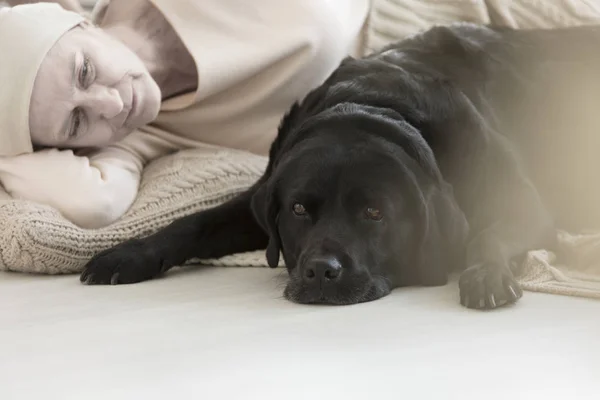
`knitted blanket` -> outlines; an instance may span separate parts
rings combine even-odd
[[[520,269],[518,280],[523,290],[575,296],[595,298],[600,299],[600,232],[583,234],[572,234],[562,231],[558,232],[560,258],[554,253],[544,249],[529,252]]]
[[[183,151],[159,159],[149,165],[144,171],[138,196],[131,208],[119,221],[106,228],[95,230],[86,230],[73,225],[52,208],[23,200],[0,200],[0,270],[50,274],[77,273],[94,254],[132,237],[143,237],[163,227],[178,218],[216,205],[228,200],[255,182],[261,175],[266,165],[267,158],[243,152],[221,149],[196,149]],[[220,260],[198,260],[200,262],[218,265],[237,265],[250,266],[267,265],[262,251],[226,257]]]

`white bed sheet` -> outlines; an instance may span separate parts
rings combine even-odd
[[[0,273],[0,400],[58,399],[147,400],[160,399],[311,399],[430,399],[434,400],[507,399],[600,399],[600,301],[530,293],[516,306],[491,312],[469,311],[458,306],[455,283],[441,288],[414,288],[397,290],[387,298],[367,304],[343,307],[295,305],[281,298],[285,271],[256,268],[192,268],[169,273],[166,277],[142,284],[110,287],[87,287],[79,284],[77,276],[50,277]]]

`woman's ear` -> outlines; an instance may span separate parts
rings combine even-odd
[[[464,262],[464,258],[469,227],[464,214],[460,209],[454,197],[452,187],[443,181],[441,187],[434,184],[428,192],[424,193],[422,209],[426,230],[423,237],[420,253],[419,272],[422,286],[438,286],[446,284],[448,279],[448,273]]]
[[[268,233],[269,239],[266,254],[268,265],[272,268],[276,268],[279,262],[281,247],[281,242],[278,229],[278,221],[279,207],[275,197],[273,187],[267,180],[264,184],[263,182],[253,196],[251,202],[251,208],[255,218],[264,231]]]

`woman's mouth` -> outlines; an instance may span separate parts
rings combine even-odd
[[[131,102],[128,114],[125,123],[125,125],[131,125],[131,119],[136,115],[137,103],[137,98],[135,89],[132,86],[132,91]]]

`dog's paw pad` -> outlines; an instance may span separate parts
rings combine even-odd
[[[161,261],[154,253],[151,247],[146,246],[143,241],[132,240],[121,244],[115,247],[102,252],[91,259],[86,265],[80,277],[81,282],[88,285],[112,285],[134,283],[151,279],[162,272],[165,269]]]
[[[516,282],[511,272],[506,268],[491,264],[483,264],[470,267],[462,273],[459,280],[460,298],[461,304],[466,307],[476,309],[492,309],[518,301],[522,296],[522,291]]]

